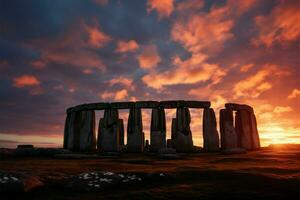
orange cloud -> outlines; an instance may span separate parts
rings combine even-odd
[[[148,69],[155,68],[160,61],[161,63],[161,59],[157,51],[157,47],[154,45],[149,45],[145,47],[144,48],[142,52],[138,57],[139,64],[141,68],[146,69]]]
[[[117,43],[117,47],[116,52],[123,53],[128,52],[132,52],[136,51],[139,47],[138,43],[134,40],[129,40],[128,42],[126,41],[120,41]]]
[[[258,36],[252,39],[252,43],[256,45],[260,45],[260,44],[264,45],[268,47],[272,46],[275,43],[280,43],[281,45],[285,45],[290,42],[298,40],[300,36],[300,11],[299,13],[300,7],[300,1],[296,0],[292,1],[280,1],[279,5],[273,8],[270,14],[265,16],[257,16],[255,20],[256,26],[257,26]]]
[[[280,114],[286,112],[290,112],[294,110],[289,106],[285,107],[281,106],[276,106],[274,109],[274,113]]]
[[[151,72],[151,73],[147,75],[142,78],[143,82],[149,87],[160,89],[164,86],[180,84],[192,84],[211,80],[210,81],[215,84],[219,82],[222,77],[227,73],[223,70],[217,65],[212,64],[204,63],[203,62],[206,56],[202,54],[193,54],[192,57],[184,61],[183,61],[178,57],[174,57],[174,62],[175,67],[170,70],[160,73]]]
[[[152,11],[152,10],[156,10],[158,13],[159,18],[169,17],[172,13],[174,9],[174,0],[148,0],[147,5],[147,11],[148,13]]]
[[[260,69],[257,73],[251,76],[250,76],[234,85],[233,91],[235,92],[235,98],[240,97],[250,97],[255,98],[265,91],[266,91],[272,88],[272,84],[266,79],[271,75],[276,76],[286,75],[287,73],[280,70],[274,65],[266,65]]]
[[[189,12],[203,8],[204,4],[204,1],[202,0],[186,0],[184,1],[178,2],[178,4],[176,6],[176,11],[181,12],[187,12],[185,11]]]
[[[234,24],[233,20],[224,18],[227,11],[228,10],[222,7],[213,9],[208,13],[203,13],[195,14],[189,17],[188,20],[180,19],[174,23],[171,32],[171,36],[173,40],[178,42],[182,44],[185,48],[191,52],[198,52],[203,50],[214,51],[218,51],[223,47],[223,43],[229,39],[233,37],[233,35],[230,31]]]
[[[288,95],[288,99],[293,99],[299,97],[300,97],[300,90],[299,89],[295,89],[291,92],[292,93]]]
[[[100,30],[99,26],[89,27],[91,26],[86,26],[86,29],[89,35],[89,39],[88,41],[91,46],[96,48],[100,48],[104,46],[110,41],[111,41],[111,37]]]
[[[127,96],[128,98],[128,91],[125,89],[120,90],[115,92],[108,92],[106,91],[102,93],[99,93],[99,97],[105,100],[124,100]]]
[[[133,89],[135,88],[133,84],[133,80],[122,76],[120,76],[115,78],[114,78],[108,81],[109,85],[110,86],[117,85],[115,84],[120,84],[126,87],[127,88]]]
[[[32,86],[36,86],[40,84],[40,82],[37,77],[36,77],[32,75],[23,75],[18,77],[17,77],[13,79],[13,86],[19,88],[27,87]]]
[[[240,67],[240,71],[243,72],[247,72],[255,65],[252,63],[248,64],[247,64]]]

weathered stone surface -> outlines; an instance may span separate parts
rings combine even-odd
[[[100,149],[100,151],[107,152],[117,152],[121,150],[120,139],[120,122],[119,118],[118,111],[117,109],[106,109],[104,112],[104,116],[100,119],[99,123],[98,134],[98,140],[97,145],[98,143],[98,149]]]
[[[254,113],[250,113],[250,126],[251,130],[252,144],[252,148],[255,149],[259,149],[260,147],[260,141],[258,132],[257,127],[257,123],[256,118]]]
[[[124,145],[124,124],[123,119],[119,119],[119,145],[123,147]]]
[[[165,112],[163,108],[153,108],[152,111],[151,122],[150,135],[151,151],[157,151],[162,148],[165,148],[166,146],[166,129]]]
[[[135,107],[138,108],[157,108],[159,106],[159,102],[157,101],[139,101],[135,102]]]
[[[212,104],[208,101],[185,101],[185,107],[192,108],[209,108],[211,105]]]
[[[220,112],[220,126],[221,144],[221,149],[232,149],[237,148],[238,144],[237,135],[234,127],[233,120],[233,111],[229,109],[221,109]]]
[[[82,111],[81,114],[81,125],[79,139],[79,150],[82,151],[91,151],[96,150],[96,142],[95,123],[95,112],[91,110],[87,110],[89,111]]]
[[[69,133],[69,129],[70,123],[71,113],[67,113],[66,119],[65,122],[64,131],[64,135],[63,148],[66,149],[68,148],[68,143]]]
[[[66,149],[74,151],[78,151],[79,149],[79,142],[80,126],[81,112],[71,112],[67,130],[67,140],[66,145],[67,145]]]
[[[144,144],[144,136],[142,122],[142,118],[141,109],[137,108],[131,108],[129,112],[128,122],[127,129],[127,151],[130,152],[143,152]]]
[[[127,109],[134,108],[135,106],[135,102],[112,102],[111,104],[110,102],[110,107],[113,109]]]
[[[191,123],[190,113],[188,108],[177,108],[176,117],[176,128],[175,132],[176,138],[176,144],[175,148],[177,152],[192,152],[193,150],[193,146],[192,133],[190,129],[190,121]]]
[[[239,111],[239,110],[243,110],[253,113],[254,111],[252,107],[244,104],[228,103],[226,103],[225,106],[225,108],[232,110]]]
[[[184,101],[182,100],[175,100],[171,101],[162,101],[159,103],[161,107],[168,108],[166,109],[171,108],[183,107],[184,105]]]
[[[205,108],[203,114],[203,143],[204,151],[210,152],[219,151],[219,137],[217,129],[216,119],[214,111],[212,108]]]
[[[249,112],[248,112],[244,110],[240,110],[236,112],[235,125],[235,129],[238,137],[238,147],[247,149],[248,150],[252,150],[252,141],[250,125],[250,117]]]
[[[76,112],[72,112],[70,116],[69,125],[67,129],[68,135],[67,133],[67,138],[68,138],[66,143],[67,145],[67,149],[74,151],[87,151],[95,149],[95,135],[94,131],[95,121],[95,116],[94,111],[78,111]]]

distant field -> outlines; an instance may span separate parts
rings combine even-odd
[[[276,146],[265,148],[262,151],[250,152],[246,154],[224,155],[216,153],[212,154],[205,153],[182,156],[182,159],[170,160],[159,159],[154,156],[130,154],[124,154],[118,158],[73,159],[35,158],[5,158],[0,161],[0,171],[9,172],[21,172],[39,177],[45,184],[45,186],[33,191],[21,195],[17,195],[13,198],[44,199],[158,199],[216,199],[214,198],[226,199],[300,199],[300,147],[296,145],[288,146]],[[80,192],[63,188],[62,185],[67,176],[91,171],[111,171],[117,173],[129,173],[136,174],[144,179],[143,181],[129,185],[108,188],[103,191]],[[151,174],[159,174],[164,173],[167,177],[163,179],[152,178]]]

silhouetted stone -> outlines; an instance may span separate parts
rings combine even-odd
[[[233,116],[233,111],[228,109],[221,109],[220,112],[220,127],[221,143],[221,147],[223,150],[226,149],[232,149],[237,148],[238,144],[237,135],[234,127]]]
[[[219,137],[217,129],[216,119],[214,111],[212,108],[205,108],[203,114],[203,141],[204,151],[211,152],[215,151],[219,151]]]
[[[166,129],[165,112],[163,108],[155,108],[153,109],[152,110],[151,122],[150,135],[151,147],[151,151],[158,151],[159,149],[167,147],[166,146]]]
[[[81,112],[71,112],[70,115],[69,123],[68,124],[68,128],[65,130],[68,132],[64,133],[68,135],[64,138],[67,138],[67,142],[65,144],[68,146],[64,147],[69,150],[76,151],[80,150],[79,149],[79,142],[80,126]]]
[[[96,150],[96,142],[95,123],[95,112],[91,110],[87,111],[82,111],[81,114],[81,121],[79,139],[79,150],[82,151],[91,151]]]
[[[252,113],[254,112],[252,107],[248,105],[243,104],[227,103],[225,104],[225,108],[232,110],[239,111],[244,110],[249,112]]]
[[[257,123],[256,118],[254,113],[250,113],[250,126],[251,130],[252,144],[252,148],[255,149],[259,149],[260,147],[260,141],[258,132],[257,127]]]
[[[144,151],[149,151],[150,149],[150,147],[149,140],[146,140],[145,143]]]
[[[172,148],[172,140],[171,139],[167,139],[167,148]]]
[[[244,110],[240,110],[236,112],[235,125],[235,129],[238,137],[238,147],[244,148],[248,150],[252,150],[252,141],[250,125],[250,116],[248,112]]]
[[[159,102],[157,101],[139,101],[135,102],[135,107],[138,108],[157,108],[159,106]]]
[[[176,115],[176,129],[174,134],[176,135],[176,148],[175,148],[177,152],[192,152],[193,150],[193,145],[192,134],[190,128],[190,121],[191,123],[190,113],[188,108],[177,108]]]
[[[110,107],[113,109],[127,109],[134,108],[135,106],[135,102],[114,102],[110,104]]]
[[[66,119],[65,122],[64,131],[64,135],[63,148],[67,149],[68,147],[69,133],[69,129],[70,123],[71,113],[67,113]]]
[[[171,124],[171,142],[172,148],[176,148],[176,144],[177,132],[176,128],[177,124],[177,122],[176,118],[173,118]]]
[[[124,145],[124,124],[123,119],[119,119],[119,145],[123,147]]]
[[[131,108],[129,112],[128,122],[127,131],[127,151],[130,152],[143,152],[144,144],[144,135],[143,131],[142,120],[141,109],[137,108]]]
[[[121,150],[120,139],[120,132],[123,130],[120,130],[121,124],[119,123],[121,123],[119,119],[118,110],[116,109],[106,109],[104,112],[104,117],[100,119],[99,123],[98,134],[98,149],[99,149],[104,152],[117,152]]]

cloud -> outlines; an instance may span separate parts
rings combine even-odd
[[[104,100],[119,100],[117,101],[124,100],[127,96],[128,98],[128,91],[126,89],[122,89],[122,90],[112,92],[108,92],[106,91],[102,93],[99,93],[99,97]]]
[[[39,50],[41,55],[39,61],[40,63],[34,63],[33,67],[37,67],[37,64],[42,66],[43,63],[47,64],[52,63],[64,64],[67,65],[81,67],[85,69],[88,68],[94,68],[104,71],[106,67],[103,62],[103,61],[99,55],[95,50],[95,48],[103,47],[109,42],[111,37],[106,35],[99,30],[97,24],[92,26],[86,24],[82,19],[77,23],[78,25],[76,27],[72,26],[68,27],[67,31],[55,39],[51,38],[41,38],[43,39],[38,38],[26,44],[30,49]]]
[[[160,19],[162,18],[169,17],[172,13],[174,9],[174,0],[148,0],[147,5],[147,11],[148,13],[154,10],[156,10]]]
[[[253,69],[254,64],[252,63],[248,64],[247,64],[240,67],[240,71],[243,72],[248,72],[252,67]]]
[[[185,18],[177,20],[173,25],[171,31],[171,36],[174,41],[178,42],[184,46],[184,48],[191,52],[208,51],[218,51],[223,48],[224,42],[232,38],[233,34],[229,31],[232,29],[234,23],[232,19],[227,19],[224,17],[227,11],[228,10],[223,7],[219,8],[214,8],[208,13],[204,13],[194,14],[186,20]]]
[[[99,26],[98,25],[94,26],[89,26],[85,25],[86,29],[89,35],[89,39],[88,42],[92,47],[97,48],[101,48],[105,46],[106,44],[112,40],[110,36],[106,34],[102,31],[101,31]]]
[[[139,47],[138,43],[134,40],[131,40],[127,41],[120,41],[117,43],[117,47],[116,52],[122,53],[131,52],[132,52],[136,51]]]
[[[242,97],[249,97],[256,98],[262,93],[272,88],[272,84],[267,79],[270,75],[275,76],[282,76],[287,74],[287,72],[284,72],[278,69],[278,67],[274,65],[265,65],[260,69],[253,75],[249,76],[243,80],[236,83],[233,89],[235,98]]]
[[[36,77],[32,75],[22,75],[18,77],[15,77],[13,80],[13,86],[19,88],[34,86],[36,86],[40,84],[40,82],[37,77]]]
[[[156,45],[152,45],[154,44],[146,46],[145,46],[142,51],[142,52],[137,58],[139,62],[140,67],[144,69],[151,69],[157,67],[157,65],[160,61],[161,63],[161,59],[158,53]]]
[[[126,87],[127,88],[131,89],[131,90],[135,88],[135,86],[133,84],[133,80],[125,77],[123,76],[118,76],[120,77],[116,77],[108,81],[109,85],[109,86],[113,86],[117,84],[119,84]]]
[[[293,89],[293,91],[288,95],[288,99],[293,99],[299,97],[300,97],[300,90],[298,89]]]
[[[285,45],[291,42],[298,40],[300,36],[300,11],[299,13],[300,5],[300,1],[296,0],[289,1],[279,1],[280,3],[271,10],[270,14],[263,16],[257,16],[255,19],[256,27],[258,34],[255,38],[252,39],[252,43],[255,45],[259,45],[261,44],[270,47],[276,43],[283,45]]]
[[[285,107],[281,106],[277,106],[275,107],[273,112],[279,114],[286,112],[290,112],[294,110],[289,106]]]
[[[182,14],[184,12],[189,12],[189,13],[193,11],[196,11],[202,8],[203,8],[204,4],[204,1],[202,0],[187,0],[179,2],[178,2],[176,6],[176,11],[180,12]]]
[[[169,70],[162,72],[152,72],[148,74],[142,78],[143,82],[149,87],[157,89],[162,89],[162,87],[167,86],[181,84],[192,84],[200,82],[210,81],[215,84],[219,82],[222,77],[227,73],[223,70],[217,65],[213,64],[203,63],[206,57],[205,55],[201,54],[194,54],[189,59],[182,61],[179,57],[175,57],[173,63],[175,66]]]

